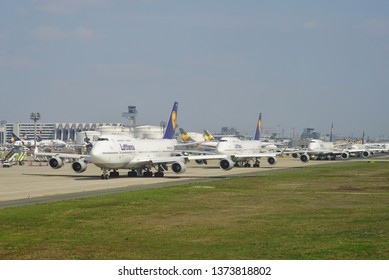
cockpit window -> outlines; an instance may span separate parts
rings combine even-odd
[[[109,139],[107,138],[98,138],[97,142],[98,141],[109,141]]]

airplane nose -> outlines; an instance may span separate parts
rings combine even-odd
[[[103,154],[102,154],[101,150],[95,147],[93,147],[90,152],[90,155],[92,163],[96,164],[104,162]]]

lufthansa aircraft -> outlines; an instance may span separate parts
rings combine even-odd
[[[175,101],[163,139],[138,139],[134,138],[129,135],[105,134],[101,135],[93,146],[89,155],[85,155],[45,153],[36,153],[37,156],[46,156],[51,157],[48,164],[53,168],[57,169],[64,165],[64,158],[72,158],[77,160],[72,163],[72,168],[75,172],[80,173],[85,171],[89,162],[90,162],[101,168],[102,172],[101,178],[106,179],[119,176],[118,169],[129,169],[128,176],[131,177],[142,174],[146,177],[153,177],[152,168],[157,169],[153,176],[160,177],[164,177],[164,170],[168,170],[167,164],[171,164],[173,172],[177,173],[181,173],[186,170],[185,157],[176,154],[175,148],[177,144],[177,140],[173,139],[176,127],[178,103]]]
[[[351,156],[356,156],[367,157],[372,154],[367,148],[363,146],[356,146],[356,145],[345,148],[336,147],[332,139],[334,125],[332,123],[329,142],[325,142],[321,140],[317,139],[313,139],[309,142],[307,150],[297,151],[291,153],[294,158],[300,157],[301,162],[307,162],[312,159],[328,159],[335,160],[338,155],[343,159],[347,159]]]
[[[259,159],[263,157],[267,158],[268,163],[272,165],[277,162],[276,153],[264,152],[262,143],[260,139],[261,119],[261,113],[258,119],[255,135],[253,140],[241,140],[235,137],[223,137],[217,142],[216,142],[214,155],[208,155],[190,156],[189,159],[194,159],[197,163],[206,162],[207,160],[220,159],[220,167],[224,170],[229,170],[238,166],[250,167],[251,166],[250,162],[253,161],[253,167],[259,167],[260,165]],[[207,144],[203,145],[207,147]]]
[[[44,147],[42,146],[49,147],[66,147],[67,145],[64,141],[60,140],[43,140],[40,133],[37,135],[36,142],[35,140],[30,138],[26,135],[23,136],[23,140],[18,137],[13,133],[12,134],[11,142],[15,145],[13,146],[19,146],[34,147],[35,142],[37,146]]]
[[[18,136],[13,133],[12,134],[11,143],[15,146],[19,146],[34,147],[34,140],[28,138],[28,136],[26,135],[23,136],[23,140],[18,137]]]

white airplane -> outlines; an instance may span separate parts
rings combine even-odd
[[[343,159],[346,159],[353,155],[358,155],[364,157],[368,157],[371,153],[364,148],[358,147],[360,146],[355,146],[347,148],[336,147],[332,140],[333,136],[333,125],[332,123],[329,142],[325,142],[321,140],[317,139],[312,139],[308,145],[308,148],[305,150],[296,151],[292,152],[292,156],[295,158],[299,157],[301,161],[305,163],[312,159],[328,159],[335,160],[338,155]]]
[[[44,147],[67,147],[67,143],[61,140],[45,140],[41,138],[40,133],[37,137],[36,142],[35,140],[30,138],[26,135],[23,136],[23,140],[13,133],[12,132],[11,144],[12,142],[14,146],[19,146],[34,147],[35,142],[37,146]]]
[[[216,142],[214,155],[202,155],[189,157],[188,159],[194,159],[198,163],[206,163],[207,160],[216,159],[220,159],[220,167],[224,170],[229,170],[238,166],[250,167],[251,166],[250,162],[253,161],[253,167],[259,167],[260,165],[259,159],[265,157],[267,158],[268,163],[272,165],[276,163],[277,161],[276,157],[278,153],[264,152],[264,147],[260,140],[261,118],[261,113],[258,119],[255,136],[254,136],[253,140],[241,140],[235,137],[223,137],[217,142]],[[209,147],[207,142],[204,146]]]
[[[46,156],[51,157],[48,164],[53,168],[57,169],[64,165],[64,158],[68,158],[77,159],[72,164],[72,168],[75,172],[80,173],[85,171],[89,162],[90,162],[101,168],[103,172],[100,178],[105,179],[119,176],[118,169],[129,169],[128,176],[131,177],[142,174],[146,177],[152,176],[152,168],[157,169],[153,176],[160,177],[164,176],[164,171],[168,169],[167,164],[171,164],[173,172],[178,173],[185,172],[186,168],[185,160],[188,159],[176,153],[175,148],[177,145],[177,140],[173,139],[176,127],[178,103],[175,101],[163,139],[138,139],[134,138],[129,135],[107,134],[102,134],[93,146],[89,155],[62,154],[50,153],[41,153],[36,151],[36,156]]]
[[[23,140],[18,137],[18,136],[13,133],[12,132],[11,143],[13,146],[22,147],[22,146],[29,147],[34,147],[34,140],[28,138],[28,136],[26,135],[23,136]]]
[[[305,163],[312,159],[330,159],[335,160],[337,154],[337,150],[335,153],[334,144],[332,141],[333,128],[333,124],[332,123],[330,136],[330,140],[329,142],[325,142],[321,140],[317,139],[311,139],[309,144],[308,145],[307,149],[303,150],[297,150],[290,152],[286,152],[286,154],[291,154],[293,158],[297,158],[299,157],[301,161]]]
[[[63,148],[68,146],[68,144],[67,143],[63,141],[58,139],[48,140],[44,140],[41,136],[41,132],[40,132],[37,137],[37,142],[40,147],[52,147]]]
[[[363,130],[363,135],[361,141],[361,143],[353,143],[346,145],[344,151],[348,153],[349,153],[350,156],[363,157],[365,158],[370,156],[377,152],[387,152],[388,150],[386,147],[379,144],[365,143],[365,133]]]

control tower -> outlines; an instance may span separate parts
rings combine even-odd
[[[133,133],[134,129],[134,128],[136,125],[136,121],[137,113],[136,106],[128,106],[128,112],[124,112],[122,113],[122,117],[127,118],[129,120],[129,124],[130,132]]]

